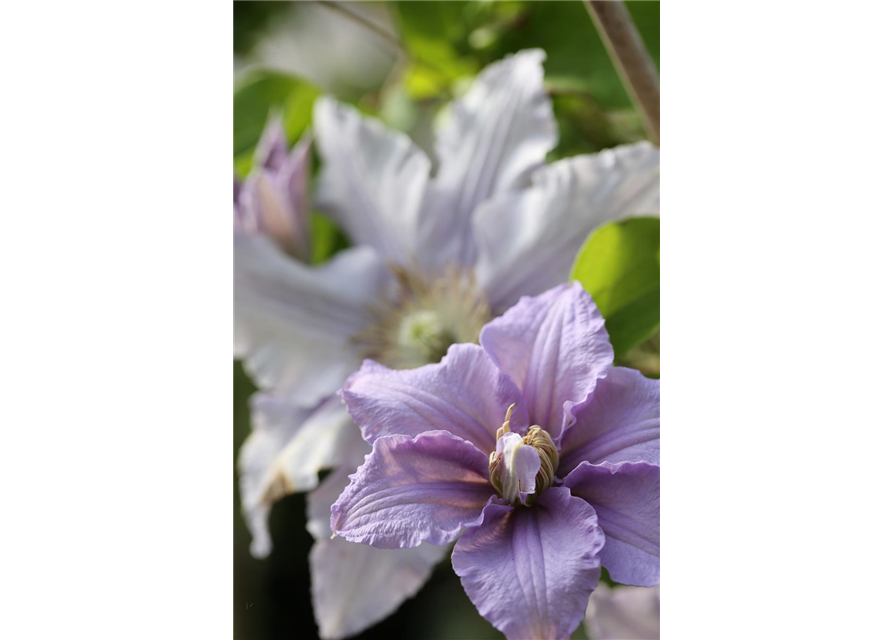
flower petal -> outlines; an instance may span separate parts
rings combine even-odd
[[[479,205],[494,194],[518,188],[527,182],[531,171],[544,163],[547,152],[557,144],[557,128],[549,99],[544,89],[542,62],[545,56],[542,50],[526,50],[510,56],[487,67],[464,96],[452,104],[447,123],[437,134],[436,151],[440,163],[433,187],[439,197],[430,207],[427,248],[465,264],[471,264],[474,251],[471,235],[471,216]]]
[[[243,226],[246,230],[265,234],[276,242],[282,249],[302,262],[307,262],[309,258],[309,245],[307,211],[304,202],[293,202],[286,185],[280,184],[286,179],[267,171],[261,171],[249,176],[242,191],[240,206],[243,222]]]
[[[334,397],[312,410],[303,409],[290,402],[269,394],[258,393],[251,398],[252,420],[252,431],[241,447],[238,462],[242,508],[252,535],[251,553],[257,557],[267,556],[271,549],[271,542],[267,528],[267,520],[272,503],[289,494],[312,489],[318,485],[318,474],[321,470],[337,466],[350,457],[357,463],[357,445],[367,447],[339,399]]]
[[[332,507],[332,530],[347,540],[384,548],[414,547],[424,542],[440,545],[453,541],[460,533],[464,524],[477,518],[494,490],[489,481],[488,458],[470,443],[444,431],[422,433],[414,438],[401,435],[380,438],[373,444],[373,451],[351,479],[350,484]]]
[[[255,150],[253,161],[255,167],[276,170],[285,162],[288,151],[288,143],[281,115],[275,114],[270,116]]]
[[[448,548],[426,544],[410,549],[380,549],[338,538],[316,540],[310,554],[311,588],[315,615],[321,639],[336,640],[357,634],[389,616],[408,598],[412,597],[427,582],[435,565],[446,555]]]
[[[272,503],[284,492],[271,488],[281,484],[276,462],[278,456],[313,410],[300,408],[266,394],[256,394],[251,398],[252,414],[252,431],[241,447],[238,458],[239,481],[242,510],[252,537],[250,552],[256,557],[264,557],[270,553],[273,545],[266,525]]]
[[[358,445],[351,448],[340,466],[330,472],[317,488],[310,492],[307,497],[307,529],[315,539],[327,539],[331,537],[332,531],[330,526],[331,516],[331,507],[348,486],[350,481],[350,477],[363,462],[366,455],[372,452],[372,447],[358,437]]]
[[[619,586],[612,588],[600,583],[590,598],[585,619],[585,624],[588,637],[600,640],[660,640],[660,587],[647,588]]]
[[[314,106],[314,124],[319,152],[324,162],[318,185],[318,202],[321,208],[329,212],[351,237],[355,244],[365,244],[374,247],[391,259],[402,262],[410,259],[416,247],[421,203],[427,187],[430,170],[430,160],[405,134],[387,130],[380,122],[362,116],[354,109],[327,97],[320,97]]]
[[[584,461],[564,479],[564,484],[573,494],[585,500],[596,509],[606,540],[600,556],[613,581],[639,586],[654,586],[660,583],[660,467],[644,463],[632,463],[592,465]]]
[[[342,394],[351,415],[360,427],[366,440],[371,443],[381,436],[400,434],[413,436],[427,431],[438,430],[447,431],[474,444],[482,453],[494,451],[496,443],[496,432],[503,424],[506,411],[511,404],[516,404],[511,420],[513,430],[524,433],[527,425],[527,412],[522,394],[506,375],[500,372],[480,346],[468,344],[451,345],[442,362],[408,370],[391,370],[368,359],[359,371],[351,376],[345,384]]]
[[[532,187],[520,192],[501,194],[486,203],[474,214],[473,222],[476,246],[480,249],[475,274],[487,293],[492,307],[498,312],[513,304],[521,295],[535,295],[566,280],[578,251],[591,231],[608,222],[636,215],[657,215],[659,210],[659,150],[644,142],[554,162],[534,172]]]
[[[552,487],[544,492],[533,507],[510,507],[496,503],[488,504],[480,523],[469,527],[456,544],[452,557],[453,566],[466,592],[481,614],[510,640],[527,640],[531,638],[568,638],[583,618],[589,596],[597,584],[600,568],[598,553],[604,541],[594,510],[583,501],[573,497],[566,488]]]
[[[243,214],[239,205],[240,195],[242,186],[238,176],[234,173],[233,179],[234,195],[233,202],[234,200],[234,229],[244,229],[244,225]]]
[[[329,523],[332,504],[349,483],[348,476],[357,465],[357,453],[361,464],[364,452],[371,451],[371,447],[359,437],[358,430],[354,428],[359,448],[349,455],[352,460],[329,474],[319,487],[308,495],[308,529],[316,540],[310,555],[310,564],[314,610],[321,637],[339,639],[358,633],[388,616],[406,599],[414,595],[427,580],[434,566],[446,555],[448,548],[424,544],[412,549],[380,549],[338,538],[330,539],[331,532]]]
[[[488,323],[481,332],[481,345],[496,363],[500,370],[508,374],[521,390],[526,401],[530,424],[539,425],[557,439],[570,416],[568,412],[571,406],[584,400],[593,389],[598,378],[604,377],[613,359],[613,350],[609,342],[603,319],[588,293],[576,282],[557,287],[535,298],[523,298],[502,316]]]
[[[340,388],[347,376],[359,366],[360,358],[350,340],[370,319],[368,307],[385,288],[387,273],[375,252],[368,248],[357,248],[344,251],[321,267],[309,267],[287,257],[267,238],[235,231],[234,236],[234,284],[235,356],[243,359],[246,368],[261,388],[272,390],[302,406],[313,406]]]
[[[647,378],[638,371],[620,367],[613,367],[608,370],[606,377],[598,382],[594,392],[585,403],[573,409],[576,420],[566,428],[559,442],[560,460],[558,475],[563,477],[584,461],[596,464],[603,462],[643,462],[660,465],[660,381]]]

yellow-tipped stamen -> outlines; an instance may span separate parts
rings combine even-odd
[[[511,432],[510,425],[510,421],[513,410],[516,405],[514,402],[508,408],[506,413],[505,420],[503,424],[497,431],[497,440],[507,433]]]

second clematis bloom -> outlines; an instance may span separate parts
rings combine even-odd
[[[256,149],[252,170],[243,185],[234,177],[234,230],[246,234],[266,237],[272,240],[285,252],[300,261],[306,262],[310,259],[309,212],[309,201],[307,194],[311,139],[307,137],[301,141],[289,152],[283,123],[279,116],[272,116],[267,124]]]
[[[368,360],[347,382],[342,393],[349,411],[373,449],[330,511],[332,530],[345,539],[382,548],[407,548],[426,543],[444,545],[457,540],[452,556],[453,566],[477,611],[510,639],[568,638],[581,622],[603,565],[616,582],[644,586],[659,584],[659,381],[647,379],[637,371],[612,366],[613,354],[603,319],[588,294],[578,283],[556,287],[534,298],[527,297],[481,330],[480,345],[453,345],[440,363],[398,372]]]

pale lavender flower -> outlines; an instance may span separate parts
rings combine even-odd
[[[535,298],[527,297],[481,330],[480,345],[453,345],[440,363],[400,372],[368,360],[347,382],[342,392],[349,411],[373,449],[332,508],[332,529],[347,540],[390,549],[415,547],[423,543],[444,545],[458,539],[452,554],[453,567],[478,611],[510,639],[567,638],[581,622],[603,564],[615,581],[648,587],[659,583],[659,381],[647,379],[637,371],[612,366],[613,352],[599,311],[579,283],[554,288]]]
[[[591,595],[585,617],[585,626],[589,640],[660,640],[660,587],[645,588],[620,586],[611,588],[601,583]]]
[[[627,216],[657,214],[659,206],[659,151],[646,142],[545,165],[546,154],[557,142],[557,129],[543,84],[542,51],[524,51],[486,68],[464,97],[455,102],[437,141],[438,167],[432,179],[432,161],[406,137],[327,97],[316,101],[313,134],[323,163],[317,201],[341,226],[357,246],[341,252],[323,266],[309,266],[282,251],[289,246],[262,233],[235,233],[234,246],[235,352],[264,394],[254,405],[254,433],[242,453],[242,483],[253,488],[246,512],[259,556],[270,550],[265,521],[272,501],[287,493],[316,488],[316,474],[323,468],[357,467],[342,439],[353,426],[348,415],[329,400],[366,357],[398,369],[438,362],[452,343],[475,342],[483,325],[526,295],[534,295],[565,281],[576,253],[590,231],[601,224]],[[321,593],[334,599],[347,592],[331,576],[345,577],[374,549],[318,536],[311,559],[317,620],[325,637],[344,637],[386,616],[425,581],[437,557],[430,551],[409,569],[396,565],[392,572],[405,577],[404,588],[365,589],[350,602],[320,602]],[[331,565],[322,571],[323,548],[332,546]],[[319,611],[340,611],[338,618]]]
[[[309,217],[309,204],[307,194],[310,147],[310,137],[305,138],[289,153],[283,124],[279,116],[273,116],[268,123],[257,146],[254,159],[254,167],[243,185],[234,176],[234,229],[246,233],[263,235],[271,239],[294,258],[305,262],[310,258]]]

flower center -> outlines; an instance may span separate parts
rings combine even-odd
[[[438,275],[425,274],[421,269],[391,266],[397,285],[396,290],[381,300],[372,310],[373,320],[367,327],[353,338],[364,357],[372,359],[392,368],[400,369],[415,368],[426,364],[439,362],[453,343],[476,342],[481,329],[491,318],[490,310],[485,298],[479,293],[471,271],[450,266]]]
[[[418,354],[429,362],[438,362],[446,353],[450,345],[457,342],[455,335],[445,327],[437,313],[431,310],[420,310],[409,314],[403,318],[398,329],[397,338],[400,345],[406,349]]]
[[[536,425],[529,427],[527,434],[523,437],[511,431],[509,424],[514,404],[508,408],[503,426],[497,431],[497,446],[495,451],[490,454],[490,463],[489,467],[491,483],[507,503],[517,505],[532,506],[543,491],[552,485],[559,458],[557,449],[549,433]]]

